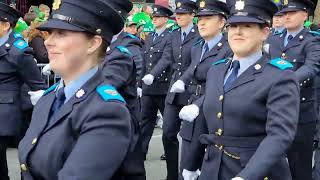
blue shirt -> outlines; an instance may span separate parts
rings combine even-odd
[[[155,33],[157,33],[159,37],[166,29],[166,26],[164,26],[164,27],[160,29],[156,29]]]
[[[233,57],[233,60],[238,60],[240,63],[240,69],[239,69],[237,77],[238,77],[244,72],[251,66],[257,62],[262,56],[262,51],[258,51],[258,52],[252,54],[248,56],[243,58],[235,59]],[[230,70],[229,68],[227,75],[225,77],[224,83],[226,83],[227,78],[231,75],[232,71],[232,66],[230,66]]]
[[[288,43],[288,36],[291,35],[293,36],[293,38],[303,30],[304,28],[302,25],[297,31],[291,32],[287,31],[286,37],[284,39],[284,45],[286,46]]]
[[[12,31],[12,29],[10,29],[9,32],[2,37],[0,39],[0,46],[4,45],[7,41],[8,40],[10,35]]]
[[[78,78],[77,79],[72,81],[66,86],[65,87],[63,81],[61,80],[58,86],[55,91],[56,91],[61,88],[64,87],[65,96],[66,98],[64,103],[68,102],[68,100],[70,100],[72,96],[76,94],[85,83],[95,75],[98,70],[98,66],[95,66],[95,67],[89,70],[83,74]]]
[[[191,23],[183,30],[181,27],[181,39],[185,40],[183,38],[183,33],[187,34],[186,35],[186,37],[187,37],[189,33],[190,33],[194,26],[194,25],[195,24]]]
[[[209,49],[207,53],[217,45],[220,40],[221,40],[223,36],[222,33],[220,33],[208,41],[204,41],[206,42],[203,44],[202,50],[202,54],[200,59],[201,61],[204,55],[205,49],[205,45],[207,42]]]

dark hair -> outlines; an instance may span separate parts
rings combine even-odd
[[[99,62],[101,62],[104,58],[106,55],[106,51],[108,47],[110,44],[110,43],[103,39],[102,43],[98,50],[98,54]],[[95,34],[87,32],[85,32],[85,36],[89,39],[90,39],[94,38]]]

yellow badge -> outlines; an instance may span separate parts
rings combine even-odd
[[[289,0],[284,0],[283,4],[286,6],[286,4],[287,6],[289,2],[287,1]]]
[[[105,90],[105,94],[106,93],[113,96],[117,96],[118,94],[118,92],[114,90],[110,89],[106,89],[108,90]]]
[[[200,4],[200,8],[204,8],[206,5],[205,1],[201,1]]]
[[[178,2],[177,4],[177,8],[180,8],[182,4],[180,3],[182,2]]]
[[[61,0],[54,0],[52,7],[53,10],[58,10],[59,9],[61,4]]]
[[[242,0],[238,0],[237,2],[236,0],[235,9],[239,11],[243,10],[245,6],[245,2]]]

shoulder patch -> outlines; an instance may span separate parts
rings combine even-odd
[[[20,39],[16,41],[12,44],[15,46],[15,47],[21,50],[27,47],[28,47],[28,45],[24,40]]]
[[[14,38],[23,38],[23,35],[19,33],[14,33],[13,37],[14,35]]]
[[[125,53],[131,56],[132,54],[126,47],[122,46],[117,46],[115,47],[121,51],[119,52]]]
[[[320,31],[309,31],[310,34],[311,32],[311,34],[316,36],[320,36]]]
[[[101,96],[104,101],[116,100],[121,102],[125,103],[125,100],[124,99],[113,86],[109,85],[104,85],[97,87],[96,91],[97,91],[100,96]]]
[[[282,70],[285,70],[293,67],[293,65],[289,62],[280,58],[276,58],[276,59],[271,60],[269,63],[274,66]]]
[[[48,94],[54,90],[55,90],[59,83],[59,82],[55,84],[50,87],[46,90],[45,91],[43,94],[43,96],[47,95]]]
[[[224,63],[228,62],[227,61],[227,59],[222,59],[224,60],[215,61],[217,62],[212,63],[212,65],[218,65]]]
[[[135,39],[139,38],[129,33],[125,33],[127,34],[127,37],[129,37],[133,39]]]

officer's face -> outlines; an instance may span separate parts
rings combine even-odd
[[[73,79],[73,77],[76,77],[82,73],[87,71],[90,67],[94,66],[95,61],[93,60],[92,55],[97,49],[101,45],[94,44],[92,39],[94,38],[90,38],[85,34],[86,33],[55,29],[51,31],[49,36],[45,42],[45,45],[48,51],[48,55],[52,69],[56,73],[60,75],[64,80],[69,79]]]
[[[166,17],[153,17],[153,20],[152,21],[155,27],[155,28],[159,29],[165,26],[168,20],[168,18]]]
[[[308,16],[307,12],[303,11],[295,11],[293,12],[286,12],[284,16],[284,24],[285,28],[286,28],[293,31],[299,29],[302,25],[303,27],[304,22],[307,20]]]
[[[220,33],[225,24],[225,19],[222,17],[218,15],[214,15],[212,16],[199,16],[198,25],[199,32],[201,36],[202,37],[206,40],[210,40],[211,39],[219,33]]]
[[[0,21],[0,37],[2,37],[7,34],[10,28],[11,27],[9,22],[6,22]]]
[[[191,23],[193,22],[194,17],[194,13],[178,13],[176,14],[176,18],[177,24],[181,27],[186,27]]]
[[[256,52],[261,51],[263,42],[264,41],[266,40],[269,34],[269,28],[267,27],[261,27],[257,24],[253,23],[240,23],[238,24],[232,24],[228,26],[228,40],[231,48],[237,58],[246,57],[251,54]]]
[[[283,27],[284,23],[283,20],[284,22],[283,18],[284,20],[283,16],[273,16],[273,22],[272,27],[275,28]]]

